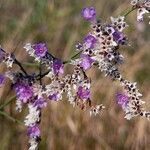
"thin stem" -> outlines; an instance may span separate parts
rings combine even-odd
[[[17,64],[25,75],[28,76],[27,72],[25,70],[19,61],[15,58],[14,61],[15,64]]]
[[[4,103],[5,104],[0,105],[0,110],[1,110],[6,106],[12,102],[16,97],[17,96],[12,96],[9,100]]]
[[[78,55],[82,53],[82,51],[80,51],[74,55],[70,58],[70,60],[65,61],[62,63],[66,64],[70,62],[70,61],[75,59]]]
[[[137,9],[137,7],[132,7],[131,9],[126,12],[123,16],[126,18],[131,12]]]
[[[23,124],[24,123],[19,120],[14,118],[5,112],[4,111],[0,111],[0,115],[4,116],[15,123],[17,123],[23,125]]]

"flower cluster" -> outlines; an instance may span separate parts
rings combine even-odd
[[[120,16],[115,18],[111,17],[109,23],[101,22],[96,19],[96,10],[92,7],[87,7],[82,10],[82,17],[91,24],[91,29],[89,33],[84,37],[82,42],[81,42],[76,45],[76,49],[78,58],[72,56],[71,60],[65,61],[55,57],[51,54],[50,54],[47,46],[45,43],[27,44],[24,47],[27,53],[34,58],[35,61],[39,63],[39,74],[29,74],[24,68],[21,63],[17,60],[13,54],[6,53],[1,47],[0,52],[0,62],[4,62],[8,67],[14,67],[11,65],[15,64],[20,67],[20,71],[16,72],[10,71],[6,72],[5,75],[0,75],[0,87],[3,85],[6,77],[12,80],[13,88],[16,94],[16,111],[22,112],[23,106],[27,106],[29,111],[28,115],[25,118],[24,122],[27,127],[27,134],[29,138],[29,143],[30,145],[29,150],[35,150],[38,148],[38,144],[41,138],[40,135],[40,124],[42,113],[42,109],[47,106],[48,101],[58,101],[63,100],[63,95],[65,94],[69,102],[73,107],[78,106],[80,109],[89,111],[90,115],[95,115],[100,114],[105,107],[101,104],[93,104],[92,100],[91,89],[92,89],[91,84],[92,80],[87,76],[86,71],[90,69],[93,66],[97,67],[105,76],[109,76],[113,80],[119,82],[124,91],[123,93],[118,93],[116,96],[117,102],[122,108],[125,113],[125,118],[130,119],[136,116],[143,116],[150,119],[150,112],[145,111],[142,105],[144,102],[141,98],[142,95],[136,85],[136,83],[133,83],[124,79],[119,70],[119,66],[123,63],[124,58],[120,51],[120,47],[127,44],[128,40],[123,30],[128,26],[125,20],[125,16]],[[149,7],[149,1],[142,2],[133,0],[131,4],[141,9],[147,10]],[[72,73],[68,74],[65,74],[64,67],[67,64],[71,65],[73,69]],[[48,84],[41,82],[44,77],[49,80]],[[144,13],[142,13],[137,17],[141,19]],[[46,70],[46,72],[42,71]]]
[[[150,0],[131,0],[131,5],[133,5],[133,8],[137,9],[137,21],[141,22],[142,21],[143,21],[144,14],[149,13],[150,13]]]

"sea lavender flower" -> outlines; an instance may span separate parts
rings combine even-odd
[[[33,125],[35,126],[29,126],[28,129],[27,133],[30,138],[35,138],[35,139],[40,137],[40,130],[38,125]]]
[[[2,87],[5,81],[5,76],[1,74],[0,75],[0,87]]]
[[[85,70],[89,69],[89,67],[90,69],[94,61],[90,56],[83,54],[81,56],[81,61],[80,66]]]
[[[16,83],[14,86],[16,93],[17,96],[20,101],[22,101],[22,103],[27,103],[32,96],[33,96],[33,92],[32,87],[27,84],[21,83]]]
[[[60,93],[56,92],[54,93],[49,95],[48,98],[51,100],[57,101],[61,99],[61,97]]]
[[[82,16],[85,20],[90,21],[95,21],[96,17],[96,11],[94,7],[87,7],[83,9],[81,15],[82,13]]]
[[[40,109],[47,106],[47,103],[45,99],[41,97],[41,98],[36,99],[33,104],[33,106],[38,108],[39,109]]]
[[[45,43],[40,43],[36,44],[32,45],[32,46],[35,51],[35,55],[38,57],[44,57],[45,56],[47,51],[48,51]]]
[[[128,96],[124,94],[119,93],[116,95],[117,101],[117,103],[123,108],[121,109],[125,109],[129,101],[129,97]]]
[[[86,49],[94,48],[94,46],[97,40],[96,39],[93,35],[90,34],[88,35],[84,38],[84,45]]]
[[[64,67],[63,62],[59,59],[54,59],[53,64],[52,68],[53,67],[54,74],[57,75],[65,73],[64,72]]]
[[[137,8],[137,21],[139,22],[143,21],[144,14],[150,13],[150,1],[148,0],[131,0],[131,5],[133,5],[133,7]]]
[[[77,94],[80,99],[84,100],[88,100],[90,97],[90,89],[85,88],[81,86],[79,86],[78,89]]]
[[[123,33],[116,30],[115,31],[113,34],[113,37],[115,41],[119,44],[124,44],[125,42],[125,37]]]

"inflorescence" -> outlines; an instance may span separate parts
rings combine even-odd
[[[96,105],[92,103],[91,96],[91,79],[87,76],[86,71],[90,69],[93,66],[97,67],[105,76],[109,76],[113,80],[119,82],[123,90],[123,93],[117,93],[116,96],[117,102],[121,107],[125,113],[125,118],[130,119],[136,116],[143,116],[150,120],[150,112],[146,111],[142,106],[144,102],[141,98],[142,95],[136,85],[136,83],[133,83],[125,79],[121,74],[119,70],[119,66],[123,63],[124,58],[119,51],[120,47],[127,44],[128,40],[123,30],[128,27],[128,26],[125,20],[126,15],[115,18],[111,17],[109,24],[108,22],[104,23],[96,19],[96,12],[94,7],[87,7],[82,10],[82,17],[86,20],[91,23],[91,30],[83,40],[82,42],[76,45],[77,57],[73,57],[67,61],[63,61],[49,53],[47,45],[44,43],[33,44],[27,43],[24,47],[27,53],[34,58],[35,61],[39,63],[40,68],[38,74],[28,74],[19,61],[15,58],[14,54],[5,52],[1,47],[0,52],[0,61],[5,63],[9,69],[4,75],[0,74],[0,88],[5,82],[5,77],[9,78],[12,82],[13,88],[16,94],[17,99],[16,102],[16,110],[20,112],[22,111],[23,106],[27,106],[29,110],[29,114],[25,118],[24,122],[27,127],[27,134],[29,138],[29,143],[30,145],[29,150],[35,150],[38,148],[38,144],[40,140],[40,129],[39,127],[41,119],[41,109],[47,106],[48,100],[57,101],[62,100],[64,93],[67,96],[69,103],[82,109],[90,112],[90,115],[95,115],[100,113],[105,107],[101,104]],[[131,3],[133,6],[132,10],[137,9],[138,13],[137,18],[138,22],[143,20],[143,14],[149,13],[150,7],[150,1],[148,0],[143,1],[137,0],[132,0]],[[73,66],[73,70],[72,74],[64,74],[64,67],[67,63]],[[20,67],[20,71],[14,72],[12,69],[14,63]],[[42,80],[44,77],[48,78],[51,82],[47,85],[42,82]],[[44,65],[47,71],[43,73],[42,68]]]

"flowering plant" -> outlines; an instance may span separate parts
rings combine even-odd
[[[30,145],[29,150],[35,150],[38,148],[38,144],[41,138],[40,133],[41,110],[47,106],[48,100],[54,101],[58,101],[62,100],[64,93],[67,96],[69,103],[82,109],[90,112],[90,115],[96,115],[100,113],[105,107],[101,104],[94,105],[91,99],[91,84],[92,80],[87,76],[86,71],[94,66],[104,73],[105,76],[109,76],[113,81],[118,81],[123,89],[124,93],[117,93],[116,96],[117,102],[121,107],[125,113],[125,118],[130,119],[136,116],[143,116],[150,120],[150,112],[145,110],[142,106],[144,102],[141,98],[142,95],[136,85],[136,83],[133,83],[125,79],[121,74],[119,70],[119,66],[123,63],[124,58],[121,54],[119,50],[123,45],[127,45],[128,41],[127,37],[124,32],[124,29],[128,26],[125,20],[128,14],[132,12],[133,10],[137,10],[137,21],[143,21],[143,16],[145,13],[149,13],[150,7],[150,0],[131,0],[132,9],[122,16],[116,18],[112,17],[109,23],[108,22],[104,23],[96,19],[96,11],[94,7],[87,7],[82,10],[81,14],[83,18],[91,24],[91,30],[85,37],[82,42],[77,44],[76,47],[77,54],[70,59],[66,61],[64,61],[54,56],[48,51],[48,46],[44,43],[37,43],[35,44],[27,43],[24,47],[26,51],[35,61],[39,63],[39,74],[30,74],[26,71],[21,63],[17,59],[13,53],[7,53],[4,49],[0,48],[0,62],[4,62],[9,69],[4,75],[2,73],[0,76],[0,88],[5,82],[5,78],[9,78],[12,82],[13,88],[16,94],[16,110],[20,112],[22,111],[23,106],[27,106],[29,110],[29,114],[25,118],[24,122],[27,127],[27,134],[29,137],[29,143]],[[65,75],[64,68],[67,64],[71,65],[73,69],[73,73]],[[18,65],[21,69],[18,71],[13,71],[13,65]],[[43,78],[48,78],[51,82],[47,84],[43,83]]]

